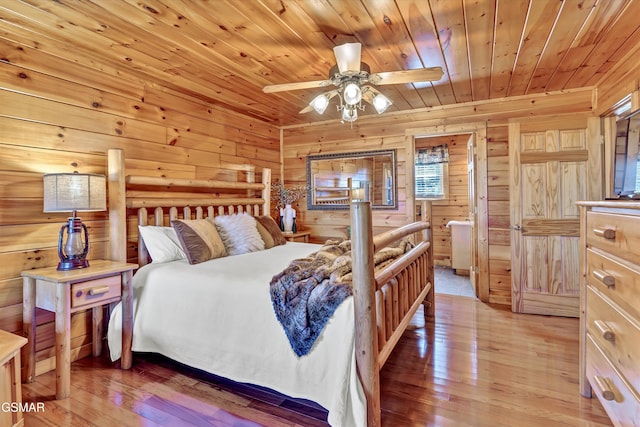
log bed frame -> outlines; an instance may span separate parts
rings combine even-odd
[[[370,202],[354,202],[351,206],[351,222],[355,325],[355,351],[358,373],[367,401],[367,426],[381,426],[380,387],[380,370],[420,305],[424,304],[424,317],[432,317],[434,313],[433,267],[432,236],[428,219],[423,216],[423,220],[374,236]],[[120,149],[109,149],[108,154],[110,244],[108,253],[112,260],[127,261],[128,238],[138,241],[138,262],[141,266],[148,263],[148,254],[143,242],[138,236],[137,225],[147,225],[150,212],[153,208],[153,225],[165,225],[165,208],[169,219],[178,218],[181,207],[181,217],[189,219],[244,212],[255,215],[270,215],[270,169],[262,169],[262,183],[254,183],[250,174],[246,183],[221,181],[176,179],[141,176],[125,176],[124,152]],[[381,271],[374,274],[373,256],[376,251],[402,238],[420,234],[419,242],[414,248]],[[236,195],[232,198],[220,197],[220,191],[232,191]],[[136,209],[138,221],[128,219],[128,212],[132,215]],[[247,197],[238,197],[238,191],[246,191]],[[193,191],[212,190],[208,193]],[[260,198],[254,195],[260,191]]]

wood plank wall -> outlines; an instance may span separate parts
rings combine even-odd
[[[435,265],[451,266],[451,229],[446,226],[450,220],[463,220],[469,217],[468,152],[467,143],[471,136],[470,134],[461,134],[422,138],[415,138],[415,150],[447,144],[449,153],[448,176],[448,197],[444,200],[432,201],[432,224],[434,247],[434,261]]]
[[[169,92],[118,71],[102,71],[79,66],[0,37],[0,207],[0,328],[12,332],[22,333],[22,270],[56,265],[58,261],[56,249],[59,228],[69,214],[42,214],[42,174],[54,172],[106,173],[106,149],[124,148],[128,172],[146,175],[188,178],[234,180],[241,177],[249,164],[259,172],[269,166],[277,179],[280,169],[279,146],[279,130],[263,122]],[[52,356],[54,336],[51,312],[39,311],[37,318],[37,373],[54,368]],[[90,233],[90,259],[105,257],[108,232],[107,212],[81,213]],[[90,353],[90,316],[84,312],[74,315],[72,323],[73,358]]]
[[[487,131],[487,180],[476,184],[487,186],[489,225],[488,278],[489,302],[511,304],[510,283],[511,279],[509,229],[509,171],[507,125],[508,121],[517,118],[546,120],[550,116],[590,112],[592,103],[592,91],[571,91],[551,93],[535,97],[518,97],[502,99],[484,103],[480,106],[456,105],[406,113],[393,113],[372,117],[362,117],[353,125],[330,122],[319,122],[311,126],[296,126],[282,129],[284,182],[288,184],[306,184],[306,156],[310,154],[322,154],[383,149],[398,149],[398,190],[399,210],[376,210],[373,214],[373,222],[377,232],[413,221],[413,201],[407,191],[407,158],[414,145],[414,136],[426,136],[423,129],[433,129],[435,135],[458,133],[449,130],[471,124],[484,123]],[[347,238],[348,211],[306,210],[306,200],[302,200],[296,205],[299,227],[311,231],[312,241],[323,242],[328,238]],[[448,213],[439,220],[436,232],[440,232],[445,218],[452,216]],[[458,219],[467,217],[468,208],[461,207]],[[439,238],[443,246],[449,242],[443,231]],[[444,262],[447,252],[442,245],[439,254]],[[463,151],[466,170],[466,147]]]
[[[489,301],[494,303],[511,305],[511,257],[509,203],[509,167],[508,126],[495,126],[487,128],[487,164],[488,175],[487,180],[489,243]]]

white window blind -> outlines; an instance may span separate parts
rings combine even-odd
[[[419,149],[416,154],[415,169],[415,191],[417,199],[441,199],[446,197],[446,178],[445,176],[447,168],[445,166],[449,159],[447,144],[424,149]]]

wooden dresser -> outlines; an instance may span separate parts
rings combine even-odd
[[[605,201],[601,202],[578,202],[582,209],[581,230],[581,270],[582,274],[581,293],[580,350],[580,392],[590,398],[592,393],[599,399],[615,426],[640,426],[640,202]]]

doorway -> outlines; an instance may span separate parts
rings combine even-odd
[[[434,261],[436,268],[435,292],[468,296],[478,296],[476,275],[477,265],[476,191],[475,147],[474,133],[453,133],[436,135],[417,135],[413,140],[413,152],[415,157],[414,180],[414,192],[416,199],[416,211],[419,216],[423,205],[422,200],[429,199],[431,203]]]
[[[477,298],[476,293],[472,286],[469,276],[463,275],[458,275],[452,268],[441,266],[435,266],[434,271],[434,278],[435,284],[434,293]]]
[[[441,124],[405,129],[405,143],[407,162],[410,166],[415,159],[415,139],[419,137],[465,134],[472,135],[473,155],[473,174],[475,178],[473,200],[474,210],[473,214],[474,220],[473,239],[475,252],[473,258],[476,295],[482,302],[489,302],[489,258],[488,187],[487,128],[485,121],[457,124],[453,123]],[[414,185],[414,168],[409,167],[406,171],[406,202],[409,207],[416,205]],[[408,219],[415,221],[417,217],[414,209],[413,218]],[[442,225],[433,223],[434,229]],[[412,215],[411,208],[407,214]]]

